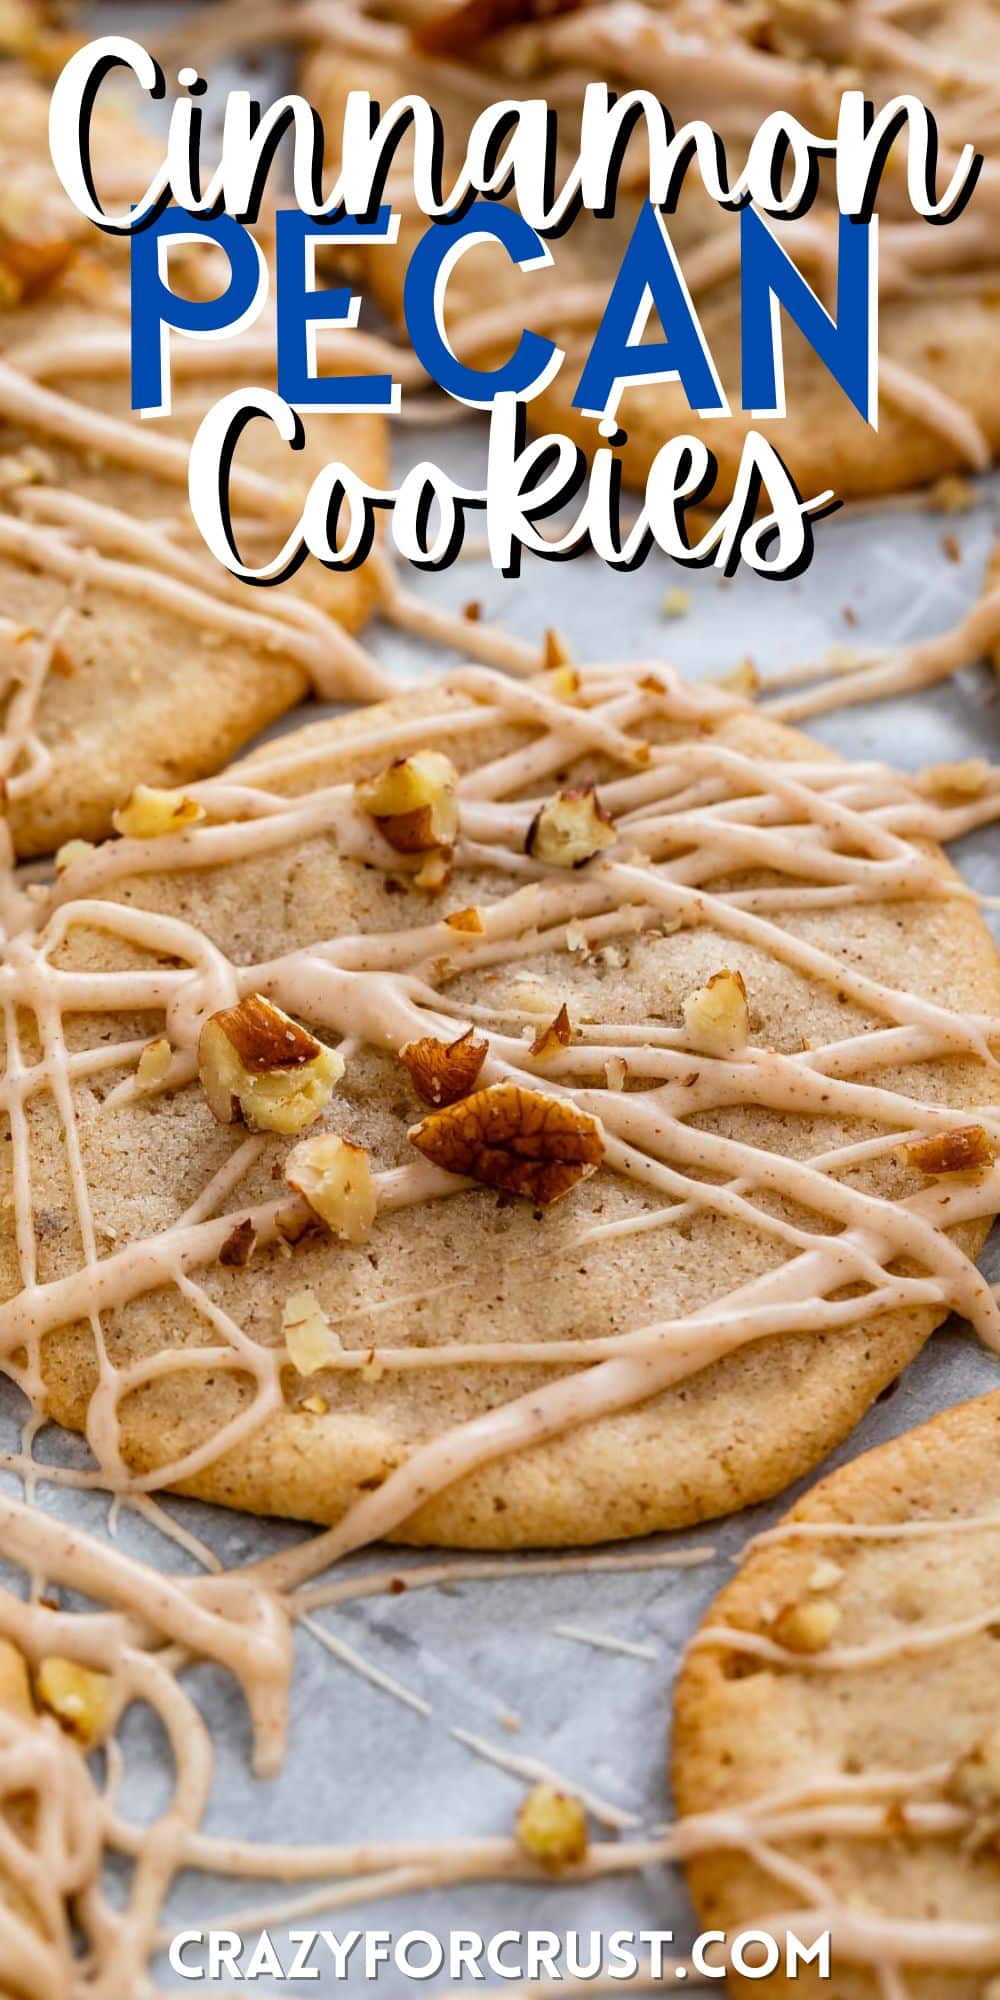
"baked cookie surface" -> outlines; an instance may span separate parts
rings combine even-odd
[[[985,1287],[969,1263],[998,1205],[992,1142],[975,1112],[994,1092],[984,1053],[1000,1001],[996,950],[927,834],[960,832],[980,808],[941,812],[884,766],[849,767],[726,695],[642,666],[572,669],[523,685],[482,669],[280,741],[175,803],[136,796],[119,840],[67,861],[44,929],[15,936],[2,969],[12,1126],[0,1338],[9,1361],[43,1384],[50,1414],[86,1433],[112,1484],[175,1485],[233,1504],[422,1540],[497,1547],[600,1541],[700,1519],[781,1489],[842,1438],[953,1304],[982,1319]],[[322,1136],[364,1149],[356,1156],[302,1157]],[[953,1175],[972,1156],[940,1146],[962,1127],[980,1170]],[[934,1139],[924,1166],[899,1146]]]
[[[11,71],[0,76],[0,172],[5,190],[0,235],[0,656],[5,704],[2,753],[10,830],[19,855],[47,853],[71,837],[99,837],[110,831],[110,814],[137,782],[170,784],[217,769],[262,727],[319,685],[327,694],[370,695],[384,690],[383,678],[348,635],[364,621],[375,594],[369,570],[334,574],[314,564],[277,593],[239,584],[206,549],[191,516],[187,496],[187,447],[203,414],[226,391],[274,376],[260,330],[224,349],[175,340],[171,417],[142,421],[130,408],[128,251],[121,238],[106,237],[71,208],[47,159],[47,93]],[[290,528],[312,477],[331,459],[343,458],[362,478],[385,482],[387,429],[380,416],[311,417],[304,451],[292,455],[262,419],[250,426],[239,451],[233,489],[237,530],[250,561],[274,554]],[[99,155],[119,162],[118,180],[101,187],[106,202],[126,200],[119,163],[127,159],[139,191],[148,142],[122,118],[111,114],[99,125]],[[217,275],[192,256],[190,281],[205,284]]]
[[[985,2000],[1000,1973],[1000,1741],[995,1614],[1000,1543],[1000,1393],[958,1406],[841,1468],[808,1493],[775,1529],[752,1545],[739,1574],[715,1600],[682,1670],[676,1696],[673,1760],[677,1805],[682,1815],[724,1810],[740,1828],[730,1845],[701,1853],[687,1865],[689,1885],[702,1923],[731,1930],[774,1914],[822,1907],[832,1928],[832,1980],[803,1968],[794,1983],[781,1974],[753,1983],[765,1994],[836,1992],[837,2000],[860,2000],[889,1992],[917,2000]]]

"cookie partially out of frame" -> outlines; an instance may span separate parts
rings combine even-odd
[[[782,1866],[809,1871],[832,1924],[832,1976],[828,1982],[808,1968],[732,1988],[771,1995],[836,1993],[838,2000],[867,2000],[890,1991],[925,2000],[992,2000],[1000,1970],[1000,1723],[995,1612],[1000,1563],[1000,1393],[960,1405],[834,1472],[797,1503],[773,1534],[752,1547],[738,1574],[713,1603],[683,1668],[676,1695],[673,1765],[680,1814],[727,1813],[735,1832],[689,1862],[688,1880],[701,1923],[731,1933],[778,1913],[802,1912],[814,1899]],[[783,1800],[786,1813],[806,1813],[798,1828],[766,1827]],[[762,1848],[778,1859],[769,1870]]]
[[[112,1480],[177,1485],[228,1504],[333,1523],[361,1508],[366,1533],[483,1547],[590,1543],[704,1519],[773,1493],[820,1462],[976,1280],[970,1264],[999,1201],[996,1169],[955,1176],[954,1129],[975,1131],[995,1082],[977,1047],[1000,1006],[998,958],[978,915],[935,847],[881,825],[942,826],[892,772],[861,774],[731,698],[640,665],[582,670],[523,685],[481,669],[282,740],[191,792],[186,831],[146,821],[61,872],[47,930],[15,939],[0,980],[19,1030],[8,1071],[29,1073],[8,1162],[0,1342],[21,1367],[40,1368],[52,1417],[87,1434]],[[303,1030],[345,1061],[303,1134],[253,1129],[219,1039],[205,1056],[205,1021],[249,1002],[283,1009],[276,1040],[258,1011],[230,1028],[259,1068],[314,1059]],[[427,822],[400,810],[398,765],[434,752],[413,781],[456,767],[458,827],[427,850]],[[321,1134],[348,1140],[367,1156],[321,1221],[292,1148]],[[400,1049],[426,1038],[421,1099]],[[936,1142],[922,1167],[904,1151],[906,1135]],[[897,1269],[885,1232],[910,1246]],[[388,795],[353,788],[378,777]]]
[[[842,499],[897,491],[990,462],[1000,446],[1000,404],[993,385],[1000,351],[1000,297],[993,225],[999,196],[988,117],[1000,12],[994,0],[931,5],[886,22],[875,8],[770,6],[620,4],[550,9],[482,5],[427,9],[414,28],[407,8],[396,22],[338,15],[307,59],[303,87],[336,136],[348,91],[365,87],[384,107],[406,91],[419,90],[440,110],[456,166],[474,117],[494,100],[545,95],[559,111],[570,161],[583,88],[595,76],[619,90],[642,87],[658,92],[679,127],[689,117],[705,117],[723,134],[734,173],[760,120],[781,107],[820,133],[835,128],[840,90],[862,84],[877,108],[904,90],[923,96],[940,117],[943,165],[964,142],[983,144],[987,166],[963,218],[935,228],[905,206],[902,142],[894,149],[880,195],[880,412],[877,432],[869,427],[784,313],[785,417],[761,419],[741,409],[738,218],[716,208],[702,192],[694,169],[668,225],[732,414],[700,421],[676,381],[627,389],[616,412],[628,438],[619,450],[626,478],[642,484],[663,441],[682,431],[702,437],[719,459],[718,501],[731,494],[747,432],[759,428],[782,455],[804,495],[832,488]],[[447,291],[449,339],[463,360],[491,366],[511,353],[524,326],[547,334],[567,355],[551,384],[528,405],[533,428],[564,430],[591,453],[602,443],[595,419],[573,408],[574,391],[635,219],[626,181],[612,218],[581,217],[549,245],[553,268],[523,276],[496,247],[469,251],[452,274]],[[836,241],[832,203],[824,198],[788,236],[789,249],[833,312]],[[428,224],[405,200],[399,246],[361,252],[367,285],[398,318],[408,255]],[[404,188],[410,155],[405,144],[398,155],[395,184]],[[629,158],[641,183],[644,155],[636,139]]]
[[[239,585],[206,549],[189,511],[185,450],[202,415],[220,394],[267,378],[274,365],[237,340],[218,371],[220,348],[175,340],[172,416],[144,421],[130,411],[127,250],[76,215],[59,188],[46,152],[47,93],[12,71],[0,77],[0,178],[0,658],[5,696],[3,763],[9,825],[18,854],[44,854],[73,836],[98,837],[110,831],[110,814],[137,782],[171,785],[219,768],[247,739],[318,684],[328,693],[372,695],[384,682],[348,638],[366,617],[374,592],[367,570],[336,575],[314,564],[278,592]],[[388,442],[384,418],[310,417],[305,449],[292,455],[263,420],[252,424],[239,450],[234,497],[237,532],[252,561],[277,553],[311,480],[328,460],[343,458],[363,479],[384,483]],[[104,155],[138,172],[147,144],[119,114],[107,115],[98,128]],[[215,274],[192,259],[191,280],[207,284]],[[241,489],[241,472],[258,483]]]

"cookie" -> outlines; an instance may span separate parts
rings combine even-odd
[[[1000,1974],[1000,1714],[997,1695],[995,1614],[1000,1543],[1000,1393],[961,1405],[837,1470],[803,1498],[776,1528],[753,1543],[739,1573],[714,1602],[684,1664],[675,1698],[674,1779],[679,1812],[691,1816],[689,1883],[701,1923],[731,1932],[781,1912],[804,1937],[815,1919],[798,1915],[821,1903],[831,1933],[831,1980],[806,1967],[793,1982],[781,1971],[754,1984],[764,1994],[833,1992],[841,2000],[905,1994],[911,2000],[986,2000]],[[698,1817],[719,1811],[726,1815],[728,1839],[720,1846]]]
[[[349,635],[363,622],[375,595],[371,570],[335,575],[314,564],[282,591],[254,591],[232,578],[201,544],[186,501],[186,447],[199,420],[219,394],[261,377],[260,330],[250,363],[238,341],[218,372],[220,349],[177,342],[172,416],[144,423],[130,411],[127,252],[73,213],[44,160],[46,93],[6,73],[0,82],[4,208],[0,225],[0,367],[0,645],[5,701],[2,757],[11,833],[19,855],[47,853],[71,837],[97,838],[110,831],[112,811],[137,783],[172,784],[218,769],[246,740],[317,685],[328,695],[372,695],[386,685],[380,672]],[[326,461],[343,457],[363,478],[384,484],[388,435],[380,416],[310,417],[305,449],[293,459],[266,424],[251,425],[239,456],[243,479],[238,528],[248,547],[277,546],[282,523]],[[101,128],[106,143],[131,140],[131,127],[111,117]]]
[[[656,87],[679,125],[693,115],[713,120],[739,163],[758,122],[780,104],[818,129],[833,128],[840,89],[862,76],[867,94],[878,106],[905,88],[918,91],[940,112],[943,148],[976,138],[984,101],[975,98],[997,40],[998,10],[992,0],[931,7],[905,22],[857,24],[846,9],[632,6],[556,10],[552,18],[512,26],[484,38],[484,26],[512,11],[467,7],[444,11],[416,31],[347,13],[329,24],[306,66],[304,88],[336,136],[348,90],[367,87],[383,106],[408,90],[422,90],[440,110],[457,158],[476,112],[502,97],[544,94],[561,110],[570,158],[582,88],[595,73],[616,87]],[[668,224],[732,413],[701,422],[677,383],[642,384],[625,391],[616,413],[628,436],[619,453],[627,479],[641,485],[662,442],[681,432],[702,437],[718,458],[717,499],[731,496],[747,431],[760,428],[782,454],[803,494],[833,488],[842,499],[902,490],[958,469],[986,467],[1000,444],[1000,407],[992,387],[993,360],[1000,352],[1000,298],[989,218],[997,196],[989,164],[966,215],[946,228],[932,228],[899,206],[891,172],[881,197],[880,418],[877,433],[864,422],[789,320],[782,324],[787,416],[764,420],[741,410],[737,219],[715,208],[692,180]],[[476,249],[461,260],[448,283],[448,322],[451,341],[462,360],[493,363],[509,354],[525,324],[551,337],[567,356],[551,383],[527,406],[532,426],[565,431],[590,452],[600,444],[596,420],[573,408],[573,394],[634,222],[635,206],[624,192],[614,218],[582,216],[550,244],[552,268],[524,277],[499,249]],[[407,258],[427,223],[411,209],[404,214],[399,247],[364,252],[367,283],[399,319]],[[830,305],[835,249],[830,201],[821,200],[794,237],[806,274]],[[402,149],[393,183],[405,191],[409,152]]]
[[[530,684],[471,667],[397,700],[284,738],[185,795],[138,794],[119,820],[123,838],[66,861],[39,930],[15,937],[0,970],[10,1039],[0,1351],[60,1423],[85,1430],[111,1484],[179,1487],[235,1506],[335,1523],[340,1546],[376,1535],[485,1547],[598,1542],[698,1520],[773,1493],[820,1461],[955,1304],[989,1331],[985,1287],[970,1263],[998,1201],[985,1048],[1000,1001],[997,952],[934,845],[995,813],[995,793],[940,808],[883,766],[849,767],[728,695],[641,665],[563,668]]]

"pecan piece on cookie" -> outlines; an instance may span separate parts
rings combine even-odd
[[[399,1053],[409,1073],[414,1089],[423,1102],[435,1108],[449,1105],[469,1095],[477,1079],[487,1052],[488,1044],[474,1035],[471,1027],[453,1042],[447,1043],[434,1037],[426,1037],[404,1044]]]
[[[439,848],[451,850],[459,831],[458,775],[450,759],[443,753],[428,749],[394,761],[373,777],[357,781],[354,794],[363,810],[375,820],[385,838],[398,852],[420,854]]]
[[[282,1312],[282,1329],[289,1361],[300,1375],[309,1376],[326,1366],[334,1354],[340,1350],[341,1344],[325,1312],[310,1288],[300,1288],[287,1296]]]
[[[530,824],[524,848],[530,856],[546,865],[570,869],[580,868],[602,850],[614,845],[617,836],[614,822],[601,805],[594,786],[586,786],[560,791],[540,809]]]
[[[983,1127],[975,1124],[925,1136],[907,1143],[905,1150],[909,1163],[928,1176],[987,1171],[995,1162],[996,1154],[993,1143]]]
[[[313,1121],[324,1107],[344,1069],[342,1058],[260,994],[249,994],[234,1007],[218,1011],[206,1021],[197,1046],[199,1074],[210,1109],[219,1122],[227,1125],[241,1119],[252,1129],[294,1134]]]
[[[506,1082],[490,1086],[451,1106],[432,1113],[410,1131],[410,1140],[426,1158],[444,1169],[502,1191],[523,1196],[539,1206],[549,1206],[598,1168],[605,1152],[598,1122],[566,1100]]]
[[[587,1857],[588,1831],[585,1809],[579,1798],[558,1789],[550,1783],[540,1782],[534,1786],[523,1801],[516,1819],[516,1834],[519,1845],[530,1858],[553,1871],[581,1863]]]
[[[530,1053],[533,1058],[543,1060],[558,1053],[562,1049],[570,1045],[572,1037],[572,1026],[567,1006],[563,1003],[554,1019],[540,1031],[531,1044]]]
[[[54,1716],[63,1729],[86,1748],[106,1734],[111,1717],[111,1677],[106,1673],[91,1669],[74,1660],[58,1656],[49,1656],[40,1661],[35,1680],[35,1694],[40,1706]]]
[[[682,1003],[688,1046],[699,1054],[722,1059],[737,1057],[745,1050],[749,1037],[749,1017],[745,984],[740,972],[725,968],[712,975],[705,986],[689,994]]]
[[[284,1177],[334,1235],[349,1242],[360,1243],[367,1239],[374,1221],[377,1207],[377,1195],[367,1153],[364,1148],[336,1134],[326,1133],[307,1138],[294,1147],[285,1162]]]
[[[251,1217],[245,1217],[235,1225],[219,1251],[219,1262],[223,1267],[235,1269],[244,1269],[249,1262],[255,1250],[257,1241],[256,1231]]]
[[[151,839],[181,831],[206,819],[205,810],[198,802],[181,792],[140,785],[136,786],[123,805],[112,813],[112,824],[119,834],[141,839]]]

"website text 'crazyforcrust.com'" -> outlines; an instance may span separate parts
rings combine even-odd
[[[377,1981],[386,1973],[420,1982],[432,1978],[459,1981],[614,1980],[723,1980],[730,1969],[749,1979],[764,1979],[781,1967],[791,1979],[807,1964],[820,1979],[830,1978],[830,1932],[819,1932],[804,1940],[786,1930],[778,1937],[751,1927],[730,1935],[713,1929],[699,1935],[685,1956],[674,1956],[674,1934],[667,1930],[570,1930],[562,1934],[547,1930],[502,1930],[490,1936],[466,1929],[440,1934],[415,1927],[397,1935],[385,1930],[292,1930],[278,1934],[190,1928],[176,1933],[169,1946],[169,1966],[183,1978],[197,1981],[278,1979],[286,1982]]]

